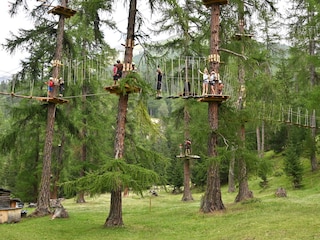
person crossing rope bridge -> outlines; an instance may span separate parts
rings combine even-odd
[[[159,64],[156,71],[157,73],[157,97],[161,97],[161,93],[162,79],[162,69],[161,71]]]

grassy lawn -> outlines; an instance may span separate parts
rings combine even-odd
[[[233,203],[237,193],[228,193],[226,186],[222,188],[223,201],[226,207],[225,211],[212,214],[203,214],[199,212],[200,199],[203,193],[193,193],[194,202],[181,202],[182,195],[173,195],[160,190],[158,197],[149,197],[147,193],[145,198],[131,194],[127,198],[123,198],[123,218],[125,226],[120,228],[104,228],[103,225],[109,212],[110,194],[105,194],[92,198],[86,197],[87,203],[83,204],[76,204],[73,199],[68,199],[63,202],[71,218],[51,220],[49,216],[41,218],[24,218],[19,224],[0,224],[0,239],[11,240],[21,239],[26,240],[50,240],[63,239],[67,240],[124,239],[136,240],[145,239],[159,240],[192,239],[225,239],[256,240],[271,239],[275,240],[294,239],[320,239],[320,188],[319,173],[308,173],[304,179],[304,188],[300,190],[293,190],[285,176],[269,178],[269,188],[263,189],[259,188],[259,179],[251,179],[249,183],[250,188],[254,193],[255,198],[245,203]],[[288,198],[274,198],[274,191],[281,186],[287,189]],[[32,209],[27,209],[30,213]]]

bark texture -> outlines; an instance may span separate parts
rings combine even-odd
[[[225,207],[222,201],[221,195],[220,174],[220,169],[219,162],[215,161],[208,167],[207,176],[207,185],[205,194],[202,200],[200,210],[204,213],[210,213],[216,211],[224,210]],[[216,151],[218,140],[218,136],[216,132],[218,128],[218,108],[219,106],[217,102],[209,102],[208,113],[208,117],[211,130],[211,133],[209,137],[208,146],[208,157],[216,157],[218,152]]]
[[[56,104],[48,102],[48,108],[47,121],[46,134],[44,150],[44,155],[42,173],[41,181],[40,185],[40,189],[37,201],[37,207],[32,216],[43,216],[47,215],[51,213],[50,208],[50,180],[51,172],[52,150],[52,145],[54,132],[54,128],[56,108]],[[62,57],[63,49],[63,43],[64,27],[65,17],[62,15],[60,15],[59,20],[57,32],[56,48],[55,52],[54,59],[55,60],[61,61]],[[52,77],[57,79],[59,76],[59,66],[53,66]],[[61,5],[65,7],[67,6],[67,0],[62,0]],[[57,90],[55,86],[53,97],[55,96]]]
[[[121,159],[124,155],[124,149],[125,131],[126,119],[128,103],[128,94],[120,94],[118,106],[117,127],[114,148],[115,159]],[[125,49],[124,64],[124,70],[123,77],[125,77],[130,68],[132,62],[134,42],[135,37],[134,35],[136,14],[137,10],[137,0],[130,0],[129,13],[128,19],[127,34]],[[121,196],[123,186],[118,186],[118,189],[111,192],[111,201],[109,214],[106,220],[105,225],[107,227],[111,227],[120,226],[124,225],[122,218],[122,194]]]
[[[220,169],[219,162],[213,161],[209,167],[207,173],[207,185],[205,194],[202,200],[200,210],[204,213],[208,213],[225,209],[221,196],[220,175]],[[219,102],[209,102],[208,109],[208,121],[210,126],[211,132],[208,141],[208,156],[212,158],[216,157],[217,155],[218,133],[217,135],[218,125],[218,114]],[[219,37],[220,23],[220,4],[213,4],[211,7],[211,31],[210,48],[210,52],[211,56],[216,56],[215,59],[220,59],[219,54],[219,45],[220,41]],[[210,61],[211,67],[210,71],[213,70],[218,74],[219,72],[219,64],[220,60],[216,61]]]

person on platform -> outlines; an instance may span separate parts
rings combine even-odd
[[[59,80],[59,97],[63,97],[63,93],[65,89],[64,85],[64,81],[62,77],[60,77]]]
[[[117,64],[114,64],[113,67],[113,77],[114,85],[118,84],[117,83],[118,78],[117,73]]]
[[[221,80],[219,80],[217,90],[218,90],[218,94],[221,95],[223,95],[223,91],[224,85]]]
[[[47,97],[53,97],[54,85],[53,77],[50,77],[48,82],[46,82],[44,83],[48,86],[47,91]]]
[[[118,77],[117,81],[118,80],[122,78],[123,69],[123,65],[120,60],[117,60],[117,79]]]
[[[191,154],[191,141],[192,140],[188,139],[186,140],[184,146],[185,144],[185,154],[186,156]]]
[[[210,74],[209,85],[210,83],[210,93],[214,95],[215,93],[215,87],[216,75],[214,70],[212,70]]]
[[[204,96],[208,94],[209,77],[209,74],[207,69],[206,67],[202,73],[199,69],[199,73],[203,75],[203,88],[202,95]]]
[[[157,97],[161,97],[161,93],[162,79],[162,69],[161,71],[159,64],[156,71],[157,73]]]

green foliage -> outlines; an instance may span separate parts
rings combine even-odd
[[[286,148],[285,165],[284,170],[286,174],[290,177],[294,188],[300,188],[301,186],[303,175],[303,167],[300,159],[300,155],[294,143],[289,143],[287,149]]]
[[[120,187],[127,187],[132,188],[133,191],[142,195],[142,191],[154,183],[159,181],[158,175],[153,171],[131,164],[126,163],[123,159],[113,160],[115,159],[109,159],[106,164],[102,166],[99,170],[93,172],[89,172],[83,177],[73,181],[69,181],[62,184],[66,192],[73,192],[76,188],[78,192],[79,191],[83,191],[88,192],[93,195],[103,193],[107,191],[112,191],[116,190]]]
[[[261,185],[262,187],[266,187],[268,184],[268,175],[269,177],[272,173],[273,168],[271,160],[264,157],[264,158],[259,159],[258,166],[258,170],[257,174],[262,180]]]

